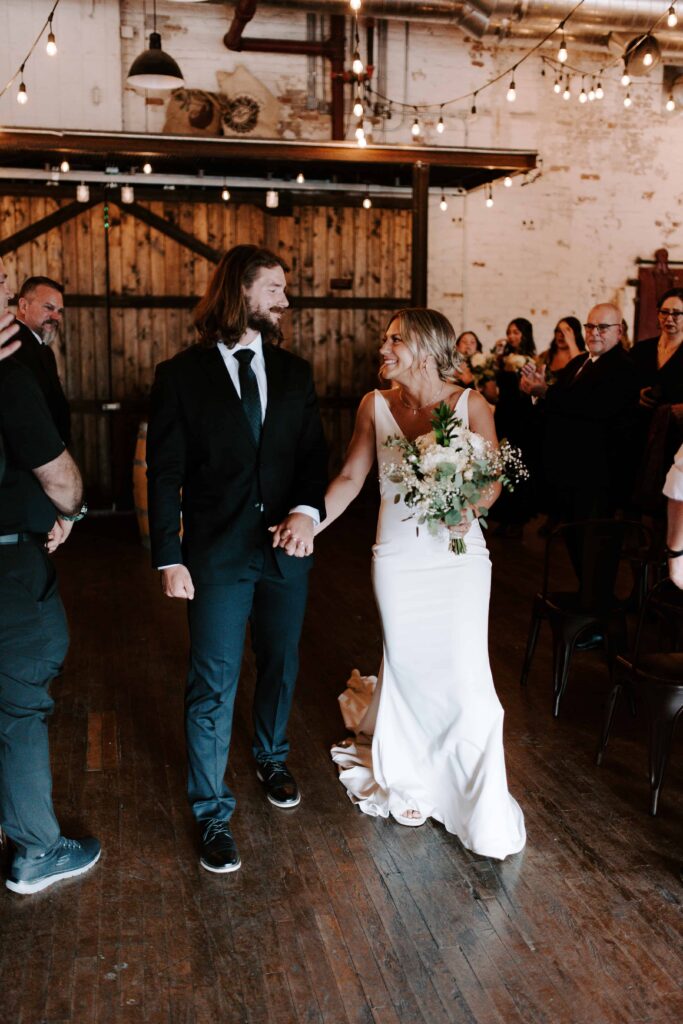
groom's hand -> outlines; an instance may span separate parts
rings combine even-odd
[[[161,570],[161,582],[163,594],[168,597],[192,600],[194,596],[194,587],[190,573],[186,566],[179,564]]]
[[[269,528],[273,535],[273,547],[280,547],[289,555],[295,557],[304,557],[313,553],[314,541],[314,522],[312,518],[304,513],[294,512],[287,516],[279,525]]]

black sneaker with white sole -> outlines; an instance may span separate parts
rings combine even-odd
[[[257,762],[257,776],[264,785],[268,801],[278,808],[291,808],[297,806],[302,801],[298,785],[284,762],[278,761],[271,758],[265,758]]]
[[[238,870],[241,865],[241,860],[233,837],[228,822],[220,819],[208,819],[203,826],[201,841],[201,850],[200,863],[206,870],[216,873],[228,873]]]
[[[7,888],[16,893],[29,894],[43,890],[56,882],[83,874],[92,868],[99,859],[101,851],[100,843],[96,838],[88,837],[81,840],[69,839],[62,836],[49,851],[37,857],[15,856],[6,883]]]

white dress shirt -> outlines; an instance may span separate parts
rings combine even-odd
[[[254,340],[247,345],[235,345],[231,350],[222,342],[218,343],[217,347],[222,357],[233,384],[238,395],[241,400],[241,391],[239,379],[239,362],[235,357],[235,352],[242,350],[251,350],[254,354],[250,366],[254,373],[257,381],[261,410],[262,424],[265,418],[267,405],[267,381],[262,339],[259,333]],[[318,526],[320,522],[320,517],[317,509],[311,506],[303,505],[298,505],[291,509],[289,514],[298,513],[306,514],[314,521],[314,525]],[[172,565],[158,566],[159,570],[173,567]]]

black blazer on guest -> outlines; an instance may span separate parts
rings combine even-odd
[[[638,374],[629,354],[619,344],[582,369],[589,355],[583,353],[575,357],[558,375],[556,383],[548,390],[544,404],[543,461],[546,477],[553,486],[563,488],[593,488],[616,498],[622,498],[630,493],[634,469],[632,443],[639,388]]]
[[[683,343],[660,369],[657,361],[658,337],[653,337],[636,343],[631,352],[633,360],[639,374],[640,388],[651,387],[655,389],[657,401],[661,404],[676,404],[683,403]]]
[[[152,392],[147,444],[150,531],[153,563],[156,567],[182,562],[187,565],[195,583],[233,583],[243,574],[256,550],[271,539],[266,527],[277,524],[298,504],[313,506],[324,519],[324,496],[327,480],[327,452],[309,363],[286,351],[264,343],[263,350],[267,381],[266,415],[258,448],[253,440],[242,405],[219,350],[195,345],[158,366]],[[277,549],[274,554],[281,572],[286,578],[310,568],[311,558],[294,558]],[[183,528],[182,546],[178,534],[181,503]]]
[[[69,405],[59,378],[55,357],[49,345],[41,343],[26,325],[18,321],[19,330],[12,340],[21,340],[21,346],[13,357],[25,365],[34,375],[42,391],[58,432],[65,445],[69,446],[71,442],[71,426]]]

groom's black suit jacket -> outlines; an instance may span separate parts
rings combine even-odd
[[[327,479],[327,452],[309,363],[286,351],[264,343],[263,350],[267,381],[267,411],[258,448],[253,440],[242,405],[219,350],[196,345],[158,366],[152,393],[147,449],[150,530],[153,563],[156,567],[183,562],[197,583],[234,583],[241,577],[257,549],[270,542],[267,527],[279,523],[295,505],[312,505],[324,519],[324,495]],[[287,577],[309,569],[312,558],[294,558],[277,549],[274,554],[281,572]],[[183,545],[178,535],[182,488]]]
[[[59,378],[54,354],[49,345],[41,343],[27,326],[18,320],[19,330],[12,340],[21,340],[21,346],[13,357],[25,365],[34,375],[42,391],[58,432],[65,445],[70,447],[71,435],[70,408]]]

